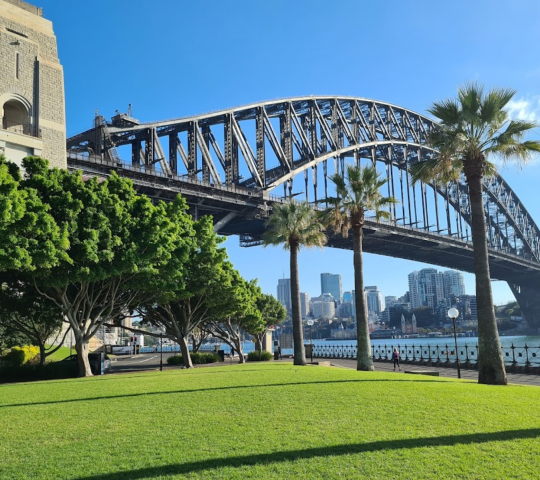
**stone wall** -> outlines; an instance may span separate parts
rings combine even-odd
[[[41,9],[20,0],[0,0],[0,115],[3,121],[0,125],[0,149],[8,144],[17,143],[17,134],[32,135],[43,143],[34,148],[35,154],[40,154],[51,162],[51,166],[66,168],[66,146],[63,70],[58,58],[56,39],[51,22],[43,18]],[[5,102],[18,105],[27,113],[27,127],[10,129],[10,123],[4,111]],[[21,143],[27,146],[28,142],[23,139]],[[6,156],[10,157],[7,149]]]

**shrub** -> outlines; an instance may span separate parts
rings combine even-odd
[[[196,353],[192,353],[190,354],[193,364],[204,364],[220,362],[221,358],[215,353],[211,352],[198,352]]]
[[[194,353],[189,353],[193,364],[205,364],[219,362],[221,361],[220,357],[216,354],[212,352],[198,352]],[[168,357],[167,362],[170,365],[183,365],[183,355],[176,355],[174,356]]]
[[[27,363],[21,366],[15,366],[12,364],[3,364],[0,368],[0,382],[15,382],[56,379],[73,378],[77,376],[78,372],[78,366],[76,362],[50,362],[42,366],[37,363]]]
[[[268,361],[272,359],[273,357],[272,353],[264,350],[260,352],[258,351],[253,351],[248,353],[247,360],[250,361]]]
[[[25,364],[34,358],[39,354],[39,348],[35,346],[29,346],[17,347],[17,346],[12,348],[10,352],[3,358],[13,366],[21,366]]]
[[[181,355],[175,355],[167,358],[167,363],[170,365],[182,365],[183,363],[183,356]]]

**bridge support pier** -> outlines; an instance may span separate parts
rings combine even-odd
[[[540,282],[532,282],[524,284],[518,285],[508,283],[521,309],[522,315],[525,319],[531,328],[540,328]]]

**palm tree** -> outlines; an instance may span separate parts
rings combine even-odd
[[[343,237],[347,237],[351,228],[353,234],[355,301],[357,328],[357,370],[374,370],[371,352],[367,308],[364,293],[362,246],[363,242],[363,230],[366,212],[373,211],[377,219],[390,218],[390,212],[381,209],[396,202],[395,198],[382,196],[380,188],[386,183],[386,179],[381,179],[374,165],[362,168],[359,166],[347,165],[345,178],[337,173],[330,177],[336,188],[336,197],[331,197],[321,200],[329,206],[321,215],[322,223],[329,226],[336,232],[340,232]]]
[[[531,121],[509,120],[505,108],[516,92],[511,89],[493,88],[485,95],[483,86],[472,83],[459,88],[457,97],[434,103],[428,111],[440,121],[440,127],[433,131],[429,139],[431,145],[439,151],[437,157],[411,166],[412,179],[445,184],[449,181],[458,179],[462,172],[468,186],[471,215],[471,230],[473,243],[478,319],[479,354],[478,359],[479,383],[505,385],[507,380],[494,311],[489,269],[486,224],[483,201],[483,177],[495,173],[495,165],[488,160],[492,156],[498,156],[504,160],[515,159],[524,164],[534,152],[540,152],[540,143],[536,141],[523,141],[524,135],[537,125]]]
[[[272,214],[267,223],[267,229],[263,238],[266,245],[276,245],[283,244],[284,248],[290,251],[291,302],[294,346],[294,365],[305,365],[306,361],[304,351],[300,304],[300,293],[297,256],[301,247],[322,247],[326,242],[326,236],[314,210],[306,203],[295,203],[291,201],[284,204],[278,204],[274,205]]]

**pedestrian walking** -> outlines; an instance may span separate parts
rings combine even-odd
[[[394,371],[396,370],[396,366],[398,367],[399,371],[401,370],[399,361],[400,359],[400,355],[397,349],[394,349],[393,353],[392,354],[392,358],[394,365]]]

